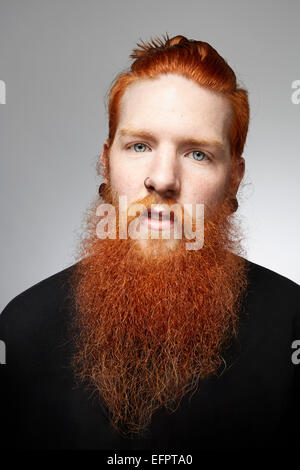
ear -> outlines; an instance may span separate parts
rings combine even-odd
[[[233,171],[232,180],[233,178],[232,186],[233,190],[232,191],[234,196],[236,196],[237,192],[238,192],[239,186],[244,176],[245,172],[245,160],[243,157],[239,157],[233,166]]]
[[[108,173],[109,161],[108,162],[109,157],[108,153],[109,147],[109,139],[108,139],[104,142],[102,150],[100,157],[100,159],[102,166],[103,170],[103,174],[104,182],[107,183],[108,181],[108,177],[109,171]]]

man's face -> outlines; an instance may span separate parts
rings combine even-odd
[[[109,150],[109,175],[112,190],[118,194],[127,196],[128,204],[148,196],[149,190],[144,187],[144,179],[148,177],[147,184],[160,199],[171,199],[182,206],[188,204],[204,203],[206,214],[221,203],[229,186],[231,171],[231,160],[229,134],[232,113],[229,102],[220,95],[210,91],[181,76],[173,75],[162,75],[157,78],[138,81],[127,88],[121,100],[119,120],[114,140]],[[106,168],[108,155],[106,142],[102,154],[102,163]],[[244,173],[244,160],[240,158],[238,184]]]

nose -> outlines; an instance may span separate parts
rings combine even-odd
[[[156,192],[160,197],[165,198],[174,198],[179,195],[180,187],[180,170],[176,161],[176,158],[168,158],[170,157],[163,158],[161,155],[154,163],[153,167],[148,171],[148,175],[145,177],[144,184],[147,190],[151,192]]]

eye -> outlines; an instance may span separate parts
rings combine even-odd
[[[192,158],[197,161],[202,161],[204,159],[208,159],[208,158],[204,152],[198,150],[196,151],[192,151],[187,154],[188,155],[192,155]]]
[[[128,148],[133,148],[135,152],[145,152],[147,148],[149,148],[148,146],[142,143],[136,143],[132,145]]]

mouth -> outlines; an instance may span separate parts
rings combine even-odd
[[[173,227],[174,223],[174,213],[164,209],[162,209],[158,208],[147,209],[141,216],[143,223],[147,224],[149,229],[158,230],[165,230]]]

